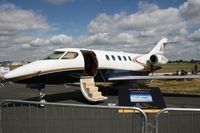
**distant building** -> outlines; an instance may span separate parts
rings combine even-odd
[[[2,66],[10,66],[12,63],[12,61],[3,61],[2,64]]]
[[[30,62],[20,61],[2,61],[4,62],[0,62],[0,66],[5,67],[9,67],[10,69],[11,70],[12,70],[18,67],[26,64]]]
[[[4,75],[10,71],[9,67],[0,67],[0,78]]]
[[[20,66],[24,65],[24,62],[23,62],[17,61],[19,62],[13,62],[12,61],[11,66]]]

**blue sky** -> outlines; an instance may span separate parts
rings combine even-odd
[[[42,0],[35,2],[37,1],[17,0],[19,1],[13,0],[10,1],[10,2],[24,9],[29,10],[31,9],[37,11],[41,14],[46,17],[49,24],[56,28],[55,34],[56,33],[64,33],[75,36],[79,36],[86,33],[87,24],[100,13],[105,13],[112,14],[124,11],[128,13],[135,12],[137,11],[137,2],[136,2],[129,0],[122,1],[110,0],[79,0],[74,0],[67,2],[62,3],[64,4],[53,4],[50,2],[44,0],[43,2]]]
[[[172,60],[179,59],[199,59],[200,57],[199,53],[200,49],[199,42],[190,40],[198,40],[200,33],[200,1],[196,0],[169,0],[165,1],[161,0],[4,0],[0,2],[0,60],[32,60],[40,58],[54,49],[62,47],[79,47],[122,51],[144,53],[149,51],[162,37],[166,37],[170,40],[187,40],[187,41],[173,45],[167,47],[166,55]],[[7,55],[8,52],[12,54]]]
[[[125,12],[128,14],[130,14],[138,11],[138,2],[142,1],[140,0],[72,0],[68,2],[67,1],[62,3],[63,4],[54,4],[50,2],[43,0],[11,0],[6,1],[14,4],[18,7],[28,10],[33,10],[46,17],[48,22],[51,26],[56,28],[58,30],[55,30],[53,34],[65,33],[74,36],[79,36],[86,33],[87,24],[100,13],[115,14],[113,13]],[[162,1],[164,0],[146,0],[145,2],[153,3],[158,5],[162,8],[165,8],[170,6],[173,7],[177,7],[181,5],[184,1],[185,0],[168,0],[164,2]]]

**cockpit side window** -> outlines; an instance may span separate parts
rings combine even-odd
[[[61,58],[64,59],[75,59],[78,55],[78,53],[74,52],[68,52]]]
[[[52,60],[50,59],[54,60],[52,59],[58,59],[65,53],[61,51],[54,51],[54,52],[45,58],[45,60]]]

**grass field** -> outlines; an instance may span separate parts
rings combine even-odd
[[[162,66],[162,69],[161,69],[155,72],[158,73],[156,72],[160,73],[159,72],[163,73],[167,72],[165,73],[171,72],[175,73],[177,70],[182,71],[180,70],[184,70],[188,72],[192,72],[192,71],[194,68],[195,64],[193,63],[169,63],[167,64]],[[198,64],[198,68],[200,68],[200,64]]]
[[[162,92],[164,93],[179,94],[191,94],[200,95],[200,79],[194,79],[192,80],[183,80],[179,81],[175,80],[156,80],[148,83],[149,86],[158,86],[160,87]],[[163,68],[155,72],[158,73],[176,73],[177,70],[181,71],[182,70],[189,72],[192,72],[193,69],[196,64],[192,63],[169,63],[161,67]],[[200,64],[198,64],[198,67],[200,71]]]
[[[153,87],[160,87],[162,92],[162,93],[175,94],[184,94],[199,95],[200,97],[200,79],[195,79],[191,80],[159,80],[147,81],[147,83],[146,85]],[[162,69],[158,71],[155,72],[158,73],[176,73],[177,70],[181,71],[182,70],[189,72],[193,72],[192,71],[194,68],[195,64],[193,63],[169,63],[165,65],[164,65]],[[104,83],[103,82],[104,86],[109,86],[112,84],[106,83],[108,84]],[[200,64],[198,64],[198,67],[200,71]]]
[[[200,95],[200,79],[194,79],[192,80],[183,80],[179,81],[175,80],[157,80],[149,82],[148,81],[148,85],[153,87],[154,86],[159,86],[161,89],[162,93],[179,94],[185,94]]]

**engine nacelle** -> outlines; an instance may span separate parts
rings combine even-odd
[[[162,65],[167,63],[168,61],[168,60],[165,56],[157,54],[153,54],[155,55],[151,55],[149,59],[150,63],[152,63],[154,65]]]

